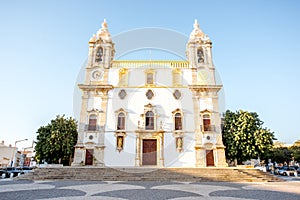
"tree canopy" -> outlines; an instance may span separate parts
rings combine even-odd
[[[227,110],[225,114],[224,123],[222,130],[223,136],[223,142],[226,147],[225,151],[227,159],[232,161],[237,159],[239,165],[240,163],[249,159],[265,156],[264,155],[273,147],[274,133],[269,130],[269,129],[262,127],[263,123],[256,112],[249,112],[241,110],[234,112]]]
[[[74,153],[74,147],[77,141],[77,124],[76,120],[71,117],[66,119],[65,116],[59,116],[59,115],[46,126],[41,126],[37,131],[37,140],[35,148],[36,154],[36,160],[40,163],[45,160],[47,163],[61,163],[69,165]]]

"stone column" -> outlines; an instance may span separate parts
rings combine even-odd
[[[100,166],[103,167],[104,165],[104,147],[102,146],[97,147],[99,146],[95,147],[94,154],[94,160],[93,164],[96,166]]]
[[[164,167],[164,134],[162,133],[159,134],[160,147],[160,151],[159,154],[160,152],[159,165],[160,167]]]
[[[71,165],[72,166],[80,166],[81,164],[83,165],[85,161],[84,160],[85,156],[84,154],[85,152],[82,145],[80,148],[79,146],[76,146],[75,149],[74,155],[74,159]]]
[[[195,146],[196,156],[196,167],[206,167],[206,151],[204,147],[198,146],[196,148]]]
[[[99,124],[102,129],[103,127],[103,132],[104,130],[104,129],[106,122],[107,109],[108,97],[108,91],[102,91],[102,93],[101,97],[102,101],[101,104],[102,102],[101,108],[103,112],[102,114],[101,112],[100,120],[100,124]]]
[[[199,106],[199,97],[196,92],[193,92],[193,96],[194,112],[194,119],[195,129],[195,133],[196,145],[201,145],[202,143],[202,139],[201,135],[202,136],[200,128],[200,122],[199,113],[200,115]]]

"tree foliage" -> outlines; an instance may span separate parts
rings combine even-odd
[[[259,118],[258,114],[254,112],[249,112],[241,110],[234,112],[227,110],[225,114],[224,125],[222,130],[223,134],[223,142],[226,147],[225,151],[227,159],[233,160],[237,159],[238,163],[240,164],[244,161],[250,159],[264,156],[272,147],[274,138],[274,133],[268,129],[262,127],[263,123]]]
[[[77,141],[77,122],[71,117],[66,119],[64,115],[62,116],[58,116],[47,125],[45,126],[41,126],[37,131],[37,142],[35,147],[36,155],[36,159],[40,164],[43,160],[49,163],[62,163],[68,165],[74,153],[74,147]]]

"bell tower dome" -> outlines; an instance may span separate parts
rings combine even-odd
[[[89,48],[88,63],[88,67],[92,68],[94,67],[98,67],[102,68],[107,69],[111,67],[111,63],[114,57],[114,51],[115,53],[114,44],[112,41],[110,34],[108,30],[108,25],[105,19],[102,23],[102,27],[97,31],[97,33],[92,36],[89,41]]]
[[[197,20],[195,19],[194,25],[193,26],[194,28],[190,35],[187,45],[187,49],[186,52],[188,61],[189,61],[192,68],[197,68],[201,67],[208,66],[212,67],[213,63],[212,64],[212,59],[211,52],[212,44],[208,36],[201,30]]]

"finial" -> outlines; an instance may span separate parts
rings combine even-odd
[[[107,28],[108,27],[105,17],[102,23],[102,28]]]
[[[193,29],[200,29],[199,24],[197,20],[198,19],[195,19],[193,27],[195,28]]]

